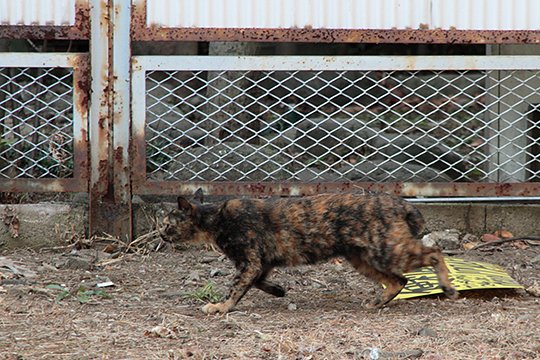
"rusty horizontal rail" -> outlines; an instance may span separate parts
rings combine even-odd
[[[340,28],[336,29],[312,26],[275,28],[235,27],[226,28],[214,27],[167,27],[148,25],[148,21],[147,0],[138,0],[133,3],[131,35],[133,40],[144,41],[160,40],[165,41],[235,41],[258,42],[306,42],[329,43],[400,43],[405,44],[422,43],[445,44],[536,44],[540,43],[540,29],[526,30],[467,30],[454,28],[444,29],[438,27],[424,28],[425,24],[420,24],[418,28],[393,28],[389,29],[357,28]]]
[[[497,30],[472,30],[414,29],[396,30],[350,29],[322,29],[300,28],[274,29],[239,28],[170,28],[141,26],[140,22],[134,21],[135,25],[132,29],[132,39],[140,41],[237,41],[256,42],[306,42],[329,43],[386,43],[417,44],[421,43],[434,44],[540,44],[540,30],[521,30],[517,31]]]

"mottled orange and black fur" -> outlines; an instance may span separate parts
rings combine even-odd
[[[398,197],[378,193],[364,194],[327,194],[302,198],[256,199],[231,199],[221,204],[202,204],[202,192],[198,191],[198,200],[190,201],[183,197],[178,198],[178,209],[171,212],[164,220],[160,233],[165,240],[179,242],[196,240],[215,243],[235,264],[237,272],[227,298],[223,303],[205,305],[202,310],[207,313],[225,313],[232,309],[252,286],[278,297],[285,296],[285,290],[280,286],[269,281],[268,276],[274,267],[317,263],[335,257],[344,257],[362,274],[385,285],[383,294],[370,303],[370,307],[381,307],[393,299],[408,282],[403,273],[425,266],[433,266],[438,276],[439,283],[447,296],[455,298],[458,294],[449,281],[447,268],[440,250],[424,246],[417,238],[424,226],[424,220],[421,214],[414,206]]]

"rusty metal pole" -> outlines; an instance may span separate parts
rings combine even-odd
[[[129,0],[91,0],[90,11],[91,24],[90,37],[91,71],[91,103],[89,115],[90,160],[91,164],[90,185],[90,206],[89,217],[90,235],[104,233],[126,239],[131,239],[131,209],[129,175],[129,163],[127,159],[129,139],[129,119],[129,61],[130,53],[124,49],[129,47],[129,6],[125,6]],[[116,34],[118,39],[114,40]]]
[[[90,0],[90,44],[91,66],[91,88],[89,118],[90,164],[90,182],[89,186],[90,198],[89,218],[90,236],[100,232],[107,232],[107,228],[103,213],[103,205],[109,193],[109,171],[110,134],[109,109],[110,105],[109,90],[109,38],[110,28],[109,4],[107,0]]]
[[[113,176],[114,202],[117,208],[116,221],[113,225],[115,234],[132,239],[132,213],[131,208],[130,157],[129,153],[130,143],[130,121],[131,117],[130,106],[130,90],[131,86],[130,75],[131,44],[130,37],[131,0],[112,0],[113,5],[112,18],[112,34],[113,38],[112,49],[112,61],[113,115]]]

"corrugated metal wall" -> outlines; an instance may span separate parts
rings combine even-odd
[[[0,25],[43,25],[66,26],[74,25],[75,21],[75,6],[76,0],[0,0]]]
[[[287,28],[296,27],[300,28],[355,29],[428,29],[491,30],[540,30],[540,1],[536,0],[373,0],[195,0],[148,0],[147,19],[148,24],[167,27],[233,28]]]

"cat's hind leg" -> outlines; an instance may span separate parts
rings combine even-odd
[[[286,293],[285,289],[281,286],[272,282],[268,281],[267,278],[272,270],[268,270],[263,272],[261,276],[257,279],[254,285],[259,289],[267,293],[277,297],[284,297]]]

